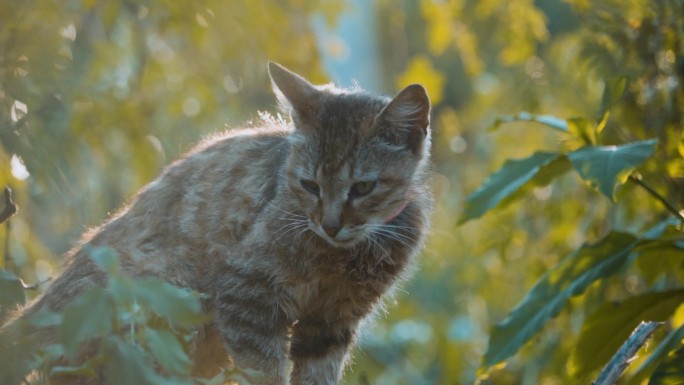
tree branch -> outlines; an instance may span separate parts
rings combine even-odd
[[[627,367],[633,360],[636,353],[646,342],[657,328],[664,324],[661,322],[641,322],[617,352],[603,369],[598,378],[592,385],[614,385]]]
[[[669,202],[660,194],[651,187],[641,180],[641,178],[632,174],[628,179],[643,188],[651,195],[659,201],[660,201],[663,206],[683,223],[684,223],[684,215],[675,207]]]

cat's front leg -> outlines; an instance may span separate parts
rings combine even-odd
[[[226,349],[237,367],[241,369],[251,385],[289,385],[288,374],[289,362],[287,354],[289,345],[288,322],[280,307],[266,276],[253,272],[240,271],[239,273],[232,271],[224,280],[216,298],[217,312],[216,325],[223,338]]]
[[[294,364],[291,379],[292,385],[336,385],[340,381],[350,350],[354,343],[356,330],[356,325],[337,324],[310,320],[301,320],[294,325],[290,352],[290,356]]]

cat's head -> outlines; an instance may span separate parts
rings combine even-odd
[[[357,90],[344,90],[329,86],[315,86],[304,79],[275,63],[269,63],[269,70],[276,94],[284,108],[291,116],[295,129],[291,136],[291,148],[286,170],[287,186],[299,207],[299,212],[306,215],[309,229],[333,246],[341,248],[352,247],[372,236],[390,235],[391,221],[401,214],[417,192],[415,185],[424,182],[423,177],[428,161],[430,145],[429,115],[430,103],[424,88],[416,84],[406,87],[393,98],[384,97]]]

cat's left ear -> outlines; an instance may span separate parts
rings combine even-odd
[[[424,88],[418,84],[412,84],[403,89],[380,113],[376,119],[380,124],[389,126],[384,129],[382,135],[394,144],[405,145],[417,154],[421,152],[422,145],[428,135],[430,116],[430,103],[429,98]]]
[[[313,108],[319,92],[314,86],[302,77],[280,65],[273,62],[269,62],[269,74],[273,84],[274,91],[280,102],[287,110],[292,109],[300,115],[307,115]]]

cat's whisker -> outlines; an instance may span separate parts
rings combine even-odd
[[[298,223],[302,222],[306,223],[308,221],[305,219],[296,218],[282,217],[277,217],[277,219],[293,223]]]
[[[386,224],[382,224],[384,225],[376,225],[378,226],[386,228],[401,230],[415,230],[415,227],[407,226],[392,225]]]
[[[298,218],[307,218],[306,216],[298,214],[288,211],[276,206],[271,202],[269,201],[265,201],[266,204],[270,207],[278,211],[286,214],[291,217]]]
[[[286,225],[281,228],[282,232],[279,233],[275,239],[274,243],[277,243],[279,241],[288,234],[296,231],[301,229],[303,231],[299,232],[301,233],[304,231],[308,228],[308,223],[304,221],[300,221],[302,222],[291,223]],[[297,235],[300,236],[302,235]]]
[[[374,234],[371,233],[370,235],[366,237],[371,243],[374,246],[378,248],[382,251],[383,254],[388,254],[388,252],[385,248],[379,241],[375,239]]]
[[[408,226],[394,225],[388,224],[384,223],[386,224],[374,224],[370,225],[371,228],[376,229],[382,229],[387,231],[394,230],[410,232],[416,231],[416,228],[412,226]]]
[[[298,229],[307,227],[307,224],[304,222],[299,222],[297,223],[291,223],[286,225],[281,228],[284,231],[280,234],[283,235]]]
[[[409,242],[409,243],[414,241],[414,240],[409,234],[405,234],[400,231],[393,231],[382,227],[381,232],[394,237],[394,239],[401,239]]]
[[[385,237],[391,239],[400,243],[405,246],[410,246],[413,239],[407,236],[395,231],[391,231],[380,226],[378,227],[371,228],[372,233],[376,234],[376,235]]]

